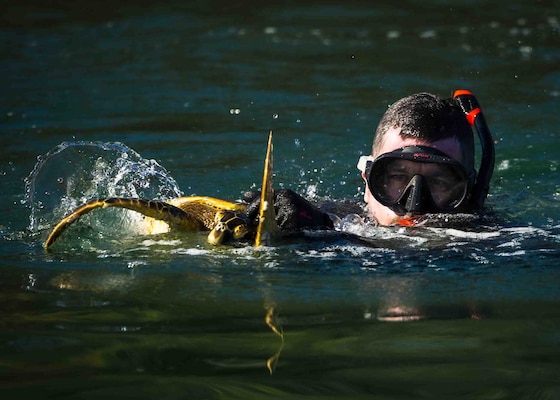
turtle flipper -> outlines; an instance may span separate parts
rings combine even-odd
[[[49,247],[57,240],[67,227],[76,221],[82,216],[98,208],[116,207],[132,210],[157,220],[162,220],[172,226],[189,231],[199,231],[208,229],[202,220],[195,215],[188,212],[176,206],[162,201],[141,199],[137,198],[129,198],[109,197],[111,198],[96,199],[90,201],[73,211],[71,214],[64,218],[55,226],[44,244],[45,249]]]
[[[272,130],[269,135],[267,151],[265,160],[261,192],[261,199],[259,209],[259,220],[254,245],[257,247],[265,245],[270,245],[273,238],[278,232],[278,227],[276,223],[276,217],[274,205],[274,191],[272,183],[273,167],[273,153]]]

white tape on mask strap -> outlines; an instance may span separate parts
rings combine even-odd
[[[366,168],[368,160],[369,161],[373,162],[374,160],[375,159],[371,156],[361,156],[359,159],[357,166],[358,169],[364,173],[365,173]]]

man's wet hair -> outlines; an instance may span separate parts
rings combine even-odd
[[[460,144],[465,167],[470,171],[474,166],[474,139],[472,130],[459,106],[451,99],[442,99],[430,93],[418,93],[401,99],[390,106],[381,119],[376,131],[371,153],[376,156],[376,150],[381,147],[387,131],[392,128],[401,128],[400,136],[404,139],[417,139],[428,144],[447,138],[456,137]]]

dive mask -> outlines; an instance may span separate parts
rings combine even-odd
[[[470,175],[465,169],[463,165],[443,152],[427,146],[406,146],[391,152],[383,154],[374,159],[370,156],[362,156],[357,167],[364,172],[368,186],[372,194],[381,204],[390,208],[398,215],[448,212],[459,212],[468,204],[471,190],[474,179],[474,170]]]

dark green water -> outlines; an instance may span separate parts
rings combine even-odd
[[[560,3],[556,2],[427,2],[271,2],[267,5],[225,1],[151,3],[147,2],[8,2],[0,15],[0,78],[3,90],[0,99],[0,252],[0,392],[5,399],[24,395],[58,399],[117,398],[375,398],[556,399],[560,397],[560,180],[558,176],[560,108]],[[499,218],[476,229],[409,229],[349,227],[366,239],[360,242],[341,235],[305,235],[261,250],[241,245],[211,248],[203,234],[144,236],[133,233],[134,216],[105,209],[69,230],[61,243],[47,254],[40,245],[54,219],[85,198],[107,193],[153,197],[199,194],[237,200],[243,191],[259,186],[268,130],[275,132],[275,186],[294,189],[315,201],[362,198],[362,183],[355,165],[359,156],[368,152],[376,124],[388,104],[413,92],[430,91],[445,97],[460,87],[476,93],[497,142],[496,168],[488,204]],[[283,340],[265,324],[266,309],[274,309],[273,321],[283,332]],[[60,156],[44,157],[53,147],[65,142]],[[41,154],[44,168],[33,170]],[[391,318],[399,310],[409,317]]]

